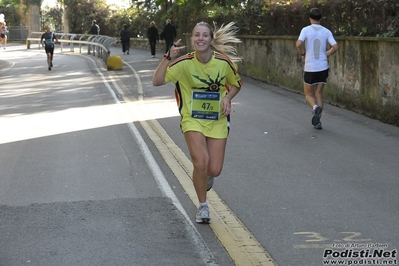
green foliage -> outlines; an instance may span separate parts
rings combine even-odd
[[[26,8],[25,0],[0,0],[0,13],[3,13],[8,26],[13,26],[18,25],[18,26],[27,24],[26,23],[26,15],[25,15],[27,11]]]
[[[104,35],[108,35],[112,36],[112,32],[108,29],[108,24],[110,17],[110,11],[109,7],[104,0],[93,0],[89,1],[83,0],[64,0],[66,16],[69,23],[70,31],[74,33],[87,33],[90,29],[91,24],[92,26],[92,20],[96,20],[100,28],[100,34]]]
[[[62,22],[63,10],[61,7],[48,8],[48,7],[42,10],[41,19],[41,23],[42,23],[41,27],[43,30],[46,25],[48,25],[55,32],[63,32]]]
[[[8,26],[20,26],[21,22],[21,14],[19,9],[15,6],[7,4],[8,5],[2,6],[0,4],[0,13],[4,14],[5,18],[6,21]]]
[[[399,1],[395,0],[336,0],[332,1],[324,0],[271,1],[254,1],[251,6],[246,5],[241,10],[237,9],[237,13],[241,12],[243,15],[238,19],[242,33],[260,35],[297,35],[303,27],[309,24],[308,15],[310,8],[317,7],[321,9],[323,15],[322,24],[333,31],[336,36],[399,36],[399,26],[397,22],[399,17]]]
[[[3,7],[9,7],[11,6],[16,7],[21,4],[21,1],[19,0],[0,0],[0,5],[2,8],[0,9],[3,10]],[[2,11],[1,11],[1,13],[5,13]]]
[[[147,12],[151,14],[155,14],[159,11],[158,6],[160,5],[156,2],[167,2],[169,1],[164,1],[146,0],[132,0],[132,6],[136,8],[137,10]]]
[[[150,21],[155,21],[159,29],[163,27],[166,19],[171,19],[177,30],[179,35],[190,32],[197,22],[204,21],[211,23],[215,22],[219,25],[234,21],[240,29],[240,34],[253,35],[298,35],[301,29],[309,24],[308,17],[309,8],[319,7],[323,13],[322,24],[333,31],[335,36],[364,36],[399,37],[399,1],[395,0],[269,0],[131,0],[131,6],[126,9],[108,6],[104,0],[57,0],[60,4],[65,5],[65,14],[70,24],[70,32],[83,33],[88,31],[92,20],[96,19],[101,28],[101,34],[117,36],[123,23],[127,23],[135,31],[134,35],[145,33]],[[0,12],[5,14],[8,22],[14,24],[26,23],[27,4],[39,4],[42,0],[0,0]],[[55,19],[44,17],[45,22],[55,26],[60,22]],[[43,10],[43,15],[47,16],[47,10]],[[51,13],[57,17],[58,13]]]
[[[196,23],[201,20],[210,23],[215,22],[219,25],[232,21],[236,22],[240,29],[240,34],[257,35],[298,35],[301,29],[309,24],[308,17],[309,8],[319,7],[323,14],[322,24],[331,29],[335,35],[368,36],[398,36],[398,31],[399,1],[395,0],[336,0],[332,1],[324,0],[211,0],[177,0],[173,2],[169,0],[143,1],[133,0],[133,4],[141,12],[147,13],[142,17],[147,17],[155,21],[159,25],[163,24],[164,19],[171,18],[180,33],[190,32]],[[148,7],[152,4],[153,8]]]
[[[24,0],[26,1],[26,5],[34,5],[41,6],[42,1],[40,0]]]

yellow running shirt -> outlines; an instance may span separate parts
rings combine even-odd
[[[214,52],[209,62],[204,64],[197,60],[194,51],[178,58],[169,65],[166,72],[165,83],[171,82],[175,83],[175,95],[181,117],[181,128],[183,133],[190,131],[195,131],[202,132],[206,137],[217,138],[227,138],[229,127],[229,119],[222,114],[221,102],[223,98],[228,92],[228,85],[234,86],[241,89],[242,81],[235,66],[228,57],[220,53]]]

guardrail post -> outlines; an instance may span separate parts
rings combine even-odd
[[[30,41],[28,40],[26,40],[26,43],[27,49],[30,49]]]
[[[107,61],[110,55],[110,52],[106,53],[105,54],[105,55],[103,59],[106,64],[107,64]]]

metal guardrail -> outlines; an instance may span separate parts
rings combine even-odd
[[[117,42],[115,38],[107,36],[101,35],[73,34],[75,33],[54,33],[57,38],[60,45],[61,50],[63,52],[64,44],[68,44],[71,52],[74,52],[75,48],[75,45],[78,45],[79,53],[82,53],[82,46],[87,46],[87,53],[95,56],[97,51],[98,57],[103,59],[106,64],[107,60],[110,55],[110,47]],[[31,44],[36,43],[38,44],[38,48],[41,49],[42,47],[40,38],[43,32],[32,32],[26,40],[27,49],[31,49]]]

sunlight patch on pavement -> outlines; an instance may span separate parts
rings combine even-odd
[[[102,106],[94,106],[78,108],[74,108],[58,111],[44,112],[33,114],[16,114],[0,116],[0,124],[2,128],[2,133],[0,136],[0,144],[48,136],[79,131],[116,125],[139,121],[137,114],[134,110],[138,110],[136,101],[131,103],[114,104]],[[178,115],[176,110],[176,106],[174,102],[167,102],[163,103],[157,102],[158,103],[148,105],[150,116],[140,114],[140,119],[160,119]],[[159,113],[157,110],[163,110]]]

